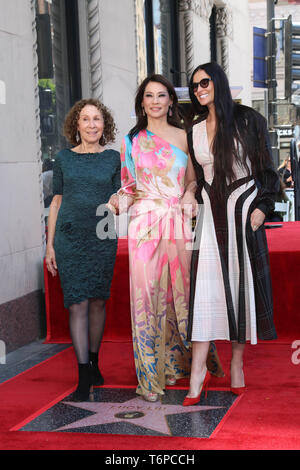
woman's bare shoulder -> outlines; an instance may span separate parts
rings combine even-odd
[[[186,131],[184,129],[177,129],[177,137],[180,144],[181,145],[177,145],[181,148],[187,153],[188,153],[187,132],[186,134]]]

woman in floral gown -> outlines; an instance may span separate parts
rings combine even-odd
[[[159,75],[154,75],[144,80],[138,91],[136,101],[137,124],[123,140],[121,152],[121,177],[122,187],[117,196],[111,197],[110,204],[121,212],[130,206],[130,219],[128,231],[130,274],[130,289],[134,356],[138,381],[137,393],[149,401],[156,401],[164,392],[165,385],[174,385],[177,379],[189,375],[191,355],[190,344],[187,340],[187,329],[191,251],[191,215],[196,206],[194,174],[188,152],[186,133],[181,128],[177,110],[177,100],[174,88],[165,78]]]

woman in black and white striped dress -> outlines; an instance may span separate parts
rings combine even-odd
[[[202,391],[207,387],[209,376],[205,364],[209,342],[215,340],[228,340],[232,342],[231,379],[231,391],[238,395],[245,390],[243,367],[243,355],[245,343],[257,344],[257,339],[270,340],[277,338],[273,322],[272,292],[267,244],[264,226],[265,215],[273,208],[275,196],[279,188],[279,179],[273,167],[271,152],[268,142],[266,120],[251,108],[233,102],[227,78],[221,67],[214,62],[198,66],[191,76],[190,95],[197,117],[188,133],[189,149],[193,161],[197,182],[196,198],[200,206],[196,226],[192,264],[189,335],[193,345],[193,359],[189,392],[183,404],[187,406],[198,402]]]

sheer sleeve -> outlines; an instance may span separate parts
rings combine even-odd
[[[272,152],[271,146],[267,129],[266,124],[264,124],[262,131],[263,132],[262,137],[264,139],[264,143],[266,152],[265,152],[268,157],[264,159],[263,164],[263,168],[258,172],[256,177],[258,189],[258,194],[256,200],[256,207],[266,214],[274,210],[276,197],[280,189],[280,182],[278,174],[273,165]]]
[[[136,180],[135,167],[134,162],[132,156],[132,144],[128,135],[122,141],[120,157],[121,161],[121,187],[117,194],[123,195],[122,194],[134,196],[136,189]]]
[[[61,166],[61,160],[59,155],[57,155],[54,162],[53,169],[53,196],[58,195],[63,195],[63,174]]]

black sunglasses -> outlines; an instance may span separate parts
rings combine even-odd
[[[207,88],[209,84],[210,80],[211,81],[213,80],[210,78],[204,78],[198,82],[193,82],[191,86],[191,87],[195,93],[198,89],[198,88],[200,84],[201,88]]]

